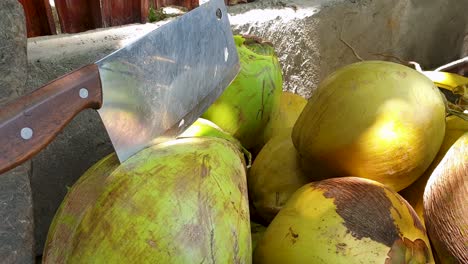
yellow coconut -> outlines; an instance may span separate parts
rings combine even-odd
[[[279,107],[276,110],[271,116],[269,121],[266,126],[264,130],[264,143],[268,142],[271,138],[279,135],[286,134],[290,135],[293,127],[297,119],[307,103],[306,99],[299,95],[288,91],[283,91],[281,94]]]
[[[441,147],[434,160],[424,174],[408,187],[400,191],[400,193],[413,207],[420,218],[424,224],[423,211],[423,196],[426,184],[430,176],[450,148],[464,133],[468,131],[468,122],[467,122],[460,118],[455,116],[450,116],[446,118],[446,131],[444,139]]]
[[[274,219],[259,242],[254,252],[254,263],[282,264],[325,263],[341,264],[368,263],[396,264],[405,263],[434,263],[428,238],[424,228],[411,206],[398,194],[384,185],[368,179],[353,177],[339,177],[307,184],[296,191],[283,208]]]
[[[424,216],[427,229],[437,257],[442,264],[449,263],[468,263],[468,155],[468,132],[465,132],[449,149],[429,178],[424,193]]]
[[[445,106],[442,95],[430,79],[414,69],[395,63],[380,61],[363,61],[346,66],[336,71],[323,80],[311,97],[294,126],[292,136],[295,147],[307,162],[303,163],[322,166],[324,172],[329,171],[330,175],[322,175],[327,177],[352,175],[375,180],[387,185],[396,191],[402,190],[416,180],[427,169],[441,146],[445,131]]]
[[[265,232],[266,228],[266,227],[258,223],[252,221],[250,222],[251,230],[252,246],[252,250],[254,250],[258,242],[262,237]]]
[[[308,182],[309,180],[300,169],[298,155],[290,137],[282,135],[270,139],[256,157],[248,174],[248,179],[249,199],[256,213],[261,217],[265,224],[270,223],[277,213],[284,205],[292,194],[298,189]]]

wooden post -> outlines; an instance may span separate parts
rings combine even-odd
[[[133,23],[147,23],[149,8],[152,4],[153,8],[157,9],[166,6],[173,5],[188,8],[186,9],[191,10],[199,6],[199,0],[102,0],[102,7],[99,0],[54,0],[60,24],[61,32],[66,33],[76,33],[98,28],[123,25]],[[30,37],[45,35],[56,34],[56,29],[50,5],[48,0],[17,0],[23,5],[25,12],[28,35]]]
[[[100,6],[99,1],[93,0],[55,0],[57,11],[61,26],[62,32],[67,33],[75,33],[97,28],[102,27],[102,18]]]
[[[159,8],[172,5],[177,6],[184,7],[188,9],[189,10],[191,10],[199,6],[199,0],[155,0],[155,5],[158,9]]]
[[[23,7],[25,15],[27,31],[27,36],[32,37],[56,34],[56,30],[49,2],[48,0],[41,0],[37,1],[29,0],[19,0]]]
[[[42,0],[42,4],[44,7],[44,11],[46,19],[47,17],[48,28],[51,34],[56,34],[57,31],[56,30],[55,24],[49,0]]]
[[[148,10],[148,0],[102,0],[103,18],[104,24],[106,27],[123,25],[131,23],[138,23],[146,20]],[[146,6],[146,10],[143,10]]]
[[[191,10],[198,7],[199,5],[199,0],[189,0],[189,10]]]
[[[141,0],[140,5],[140,23],[146,23],[148,20],[148,14],[151,0]]]

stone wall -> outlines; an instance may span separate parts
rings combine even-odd
[[[429,1],[425,0],[323,0],[319,1],[295,0],[272,0],[268,1],[258,1],[244,5],[233,6],[230,10],[232,27],[236,33],[254,34],[272,41],[276,48],[284,68],[284,88],[298,93],[308,98],[317,85],[326,75],[340,67],[359,60],[359,57],[366,60],[376,59],[397,61],[399,60],[381,55],[391,55],[406,61],[416,61],[426,68],[435,67],[461,57],[463,52],[463,38],[467,32],[468,18],[465,13],[468,7],[468,0]]]
[[[29,161],[14,169],[0,175],[0,263],[34,263],[35,256],[34,251],[34,241],[33,230],[34,226],[31,187],[30,182],[31,165]],[[0,107],[4,105],[11,100],[25,93],[25,88],[27,72],[27,50],[26,27],[23,9],[17,0],[1,0],[0,6]]]

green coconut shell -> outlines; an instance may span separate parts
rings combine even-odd
[[[69,225],[69,217],[60,210],[54,218],[54,223],[49,231],[48,244],[44,252],[43,263],[202,263],[203,261],[215,263],[251,263],[251,237],[244,156],[240,149],[228,140],[217,138],[200,137],[179,139],[152,146],[141,151],[107,173],[95,175],[92,171],[101,168],[97,165],[88,171],[86,178],[105,177],[104,183],[100,186],[95,199],[91,199],[80,217],[73,219],[73,230],[69,231],[66,240],[62,238],[63,225]],[[78,181],[70,190],[62,204],[63,208],[74,201],[68,200],[80,194],[75,192],[81,188]]]
[[[236,145],[240,149],[242,150],[245,156],[248,169],[252,163],[252,156],[250,152],[235,138],[230,134],[226,132],[214,123],[209,120],[202,118],[198,118],[194,123],[181,134],[177,138],[201,137],[212,137],[225,139]]]
[[[72,240],[77,228],[86,212],[93,208],[99,196],[104,190],[106,179],[120,164],[116,153],[111,153],[89,168],[73,185],[68,191],[58,209],[51,223],[45,244],[42,263],[65,263],[69,253],[73,248]]]
[[[271,113],[278,107],[282,88],[282,70],[273,47],[270,43],[264,42],[256,37],[235,35],[234,38],[240,61],[240,72],[230,85],[212,105],[207,110],[201,117],[212,121],[228,133],[238,139],[245,148],[250,149],[262,143],[263,131],[270,118]]]
[[[59,259],[64,259],[66,252],[69,252],[69,248],[64,248],[72,246],[70,241],[85,212],[91,208],[102,191],[108,176],[118,167],[120,163],[115,153],[111,153],[92,166],[82,175],[68,192],[64,198],[64,202],[61,203],[49,228],[50,231],[45,244],[44,252],[48,252],[47,257],[44,253],[45,262],[52,256],[52,263]],[[251,154],[241,146],[240,142],[224,131],[211,121],[201,118],[199,118],[177,138],[204,137],[214,137],[226,139],[243,150],[248,165],[251,165]]]

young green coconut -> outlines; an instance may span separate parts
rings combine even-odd
[[[250,149],[262,142],[262,132],[270,118],[271,113],[278,107],[280,96],[282,89],[282,70],[274,49],[271,43],[266,42],[257,37],[236,35],[234,37],[240,61],[241,69],[237,76],[230,85],[216,101],[209,107],[202,117],[215,123],[225,131],[238,139],[245,148]]]
[[[312,263],[335,264],[372,263],[393,264],[409,263],[418,264],[434,263],[430,244],[424,228],[411,206],[398,194],[386,186],[375,181],[354,177],[342,177],[313,182],[305,185],[295,192],[271,223],[254,251],[254,263],[283,264],[283,263],[294,264]]]
[[[230,138],[223,138],[225,134],[217,132],[214,126],[202,120],[198,120],[184,133],[182,138],[150,147],[141,151],[120,165],[114,153],[94,165],[71,187],[55,216],[49,231],[43,257],[43,263],[120,263],[125,262],[136,263],[168,263],[210,260],[219,263],[230,262],[249,263],[251,256],[251,243],[244,153],[237,140]]]
[[[468,132],[465,132],[450,148],[436,168],[430,176],[425,188],[423,201],[424,203],[424,217],[429,237],[432,243],[437,257],[440,263],[468,263],[468,155]]]
[[[42,263],[65,263],[68,256],[73,249],[72,239],[77,228],[86,212],[93,208],[98,198],[103,191],[107,178],[120,164],[118,159],[116,153],[111,153],[89,168],[74,184],[68,191],[63,201],[59,207],[50,226],[43,253]]]
[[[411,184],[427,169],[441,146],[445,131],[446,108],[442,94],[432,81],[421,73],[409,67],[395,63],[383,61],[364,61],[351,64],[337,70],[322,81],[309,100],[294,126],[292,135],[293,143],[302,157],[305,167],[309,165],[317,171],[312,175],[322,178],[351,175],[375,180],[387,185],[395,191],[399,191]]]
[[[250,168],[252,161],[252,156],[250,152],[236,139],[231,135],[223,130],[218,126],[214,123],[209,120],[203,118],[199,118],[181,134],[177,138],[182,139],[180,138],[203,137],[212,137],[225,139],[236,145],[240,149],[241,149],[245,156],[246,160],[247,168]]]

